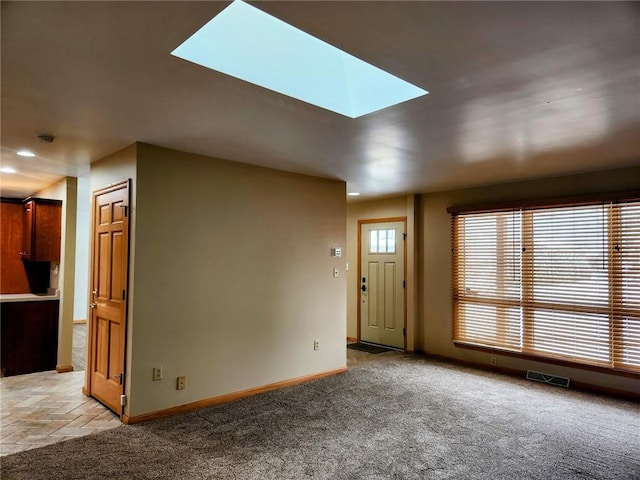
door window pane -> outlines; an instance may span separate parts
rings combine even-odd
[[[395,240],[396,242],[395,233],[395,229],[389,229],[391,230],[387,230],[387,252],[390,253],[395,253]]]
[[[387,239],[386,230],[378,230],[378,246],[379,248],[378,252],[381,253],[386,253],[387,251]]]
[[[378,251],[378,234],[377,230],[372,230],[371,229],[370,234],[369,253],[377,253]]]
[[[369,253],[385,253],[396,254],[396,229],[375,229],[377,230],[370,230]]]

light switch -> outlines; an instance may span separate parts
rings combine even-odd
[[[341,248],[337,247],[332,247],[331,250],[331,256],[334,257],[341,257],[342,252]]]

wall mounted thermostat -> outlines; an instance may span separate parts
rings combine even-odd
[[[334,257],[341,257],[342,251],[342,249],[338,247],[332,247],[331,250],[331,256]]]

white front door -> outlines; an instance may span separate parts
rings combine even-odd
[[[360,248],[360,341],[404,349],[405,345],[404,325],[405,321],[405,275],[404,271],[405,241],[405,221],[391,221],[393,222],[361,223]]]

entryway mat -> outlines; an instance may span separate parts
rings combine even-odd
[[[377,354],[394,350],[392,349],[381,346],[373,345],[362,343],[351,343],[347,344],[347,348],[350,348],[356,350],[374,354]]]

